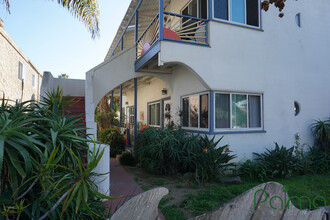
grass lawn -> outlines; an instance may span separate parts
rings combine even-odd
[[[235,198],[239,195],[255,186],[259,185],[261,182],[249,182],[243,180],[243,183],[239,185],[229,185],[219,184],[213,185],[205,189],[200,191],[196,194],[187,194],[185,199],[182,205],[182,208],[192,211],[195,215],[199,215],[214,209],[227,202]],[[289,196],[299,196],[297,197],[305,196],[313,200],[317,196],[323,196],[326,200],[328,206],[330,202],[330,175],[317,175],[311,176],[305,175],[307,176],[302,176],[292,177],[289,179],[274,179],[273,181],[278,182],[287,187]],[[307,199],[302,199],[301,209],[309,209],[309,203]],[[300,208],[299,200],[293,198],[292,203],[298,208]],[[316,200],[317,206],[324,206],[324,202],[320,200]]]
[[[252,182],[246,179],[242,179],[242,184],[236,185],[228,185],[217,183],[202,185],[195,185],[192,183],[187,181],[181,177],[175,177],[175,178],[160,176],[154,176],[139,168],[129,168],[128,171],[135,175],[135,180],[141,187],[144,191],[160,186],[168,188],[170,193],[161,200],[159,207],[167,220],[181,220],[190,218],[204,213],[210,211],[235,198],[246,191],[262,183],[263,182]],[[313,200],[316,196],[323,196],[326,200],[328,205],[330,205],[330,175],[306,175],[304,176],[297,176],[286,179],[275,179],[271,180],[283,184],[288,190],[289,197],[292,196],[307,196]],[[308,200],[302,200],[302,204],[301,208],[305,209],[309,208]],[[300,207],[299,200],[292,200],[293,204],[298,208]],[[318,206],[322,206],[325,204],[319,200],[315,202]]]

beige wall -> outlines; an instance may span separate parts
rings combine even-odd
[[[34,93],[36,100],[39,100],[40,92],[40,86],[42,77],[41,75],[22,51],[18,47],[8,34],[0,24],[0,96],[3,92],[6,98],[13,100],[20,100],[25,101],[30,100]],[[20,61],[25,67],[26,74],[23,87],[22,80],[18,79],[18,66]],[[32,75],[34,74],[36,78],[36,84],[34,88],[32,85]],[[22,95],[22,88],[23,90],[23,98]]]

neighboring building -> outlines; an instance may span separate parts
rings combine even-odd
[[[96,124],[94,120],[95,108],[103,96],[108,93],[121,97],[121,122],[121,126],[131,128],[133,138],[142,125],[165,127],[168,122],[166,115],[169,111],[173,121],[189,131],[196,133],[223,136],[222,144],[229,144],[232,151],[238,156],[238,160],[252,157],[252,152],[261,152],[274,146],[274,141],[287,147],[294,145],[296,133],[300,134],[302,143],[313,144],[310,126],[314,119],[325,119],[330,116],[330,41],[329,16],[330,2],[326,0],[306,1],[287,0],[283,18],[278,18],[278,12],[272,5],[268,12],[260,11],[260,1],[256,0],[170,0],[133,0],[130,5],[107,54],[104,62],[86,73],[86,123],[96,138]]]
[[[19,48],[13,40],[5,30],[3,21],[0,18],[0,94],[1,98],[5,95],[5,98],[15,101],[21,101],[34,100],[38,101],[40,98],[40,87],[42,76],[36,68],[28,58]]]

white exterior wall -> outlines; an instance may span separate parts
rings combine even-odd
[[[288,147],[294,145],[294,134],[300,133],[302,143],[313,144],[310,126],[314,119],[324,119],[330,115],[330,90],[328,85],[330,81],[330,64],[328,60],[330,56],[330,33],[327,27],[330,21],[330,17],[327,13],[330,9],[330,2],[323,0],[316,1],[289,1],[284,11],[285,15],[283,18],[278,18],[278,12],[272,9],[268,12],[262,12],[263,31],[252,30],[252,29],[214,22],[209,22],[209,28],[210,48],[163,41],[161,44],[160,63],[179,62],[190,67],[203,79],[210,89],[218,91],[227,91],[253,93],[262,93],[264,97],[264,125],[265,133],[226,134],[222,142],[230,144],[231,148],[240,158],[251,157],[251,153],[263,151],[265,146],[269,148],[274,146],[273,142],[276,141]],[[299,101],[301,110],[298,116],[294,116],[293,105],[295,101]],[[301,12],[301,29],[295,24],[295,14]]]
[[[252,152],[263,152],[265,147],[270,148],[274,146],[274,141],[289,148],[294,144],[294,134],[300,133],[302,143],[313,144],[310,126],[314,119],[324,119],[330,115],[330,89],[328,85],[330,81],[330,32],[328,26],[330,22],[330,4],[328,0],[305,1],[291,1],[286,2],[285,15],[282,19],[278,17],[278,12],[271,6],[269,12],[262,12],[261,22],[263,31],[210,21],[208,29],[210,47],[205,47],[172,42],[162,41],[159,56],[159,64],[172,63],[180,64],[171,74],[156,74],[134,72],[135,50],[135,44],[96,67],[87,73],[86,101],[87,117],[87,123],[94,124],[94,109],[101,98],[108,92],[127,80],[146,75],[156,76],[167,84],[171,90],[172,111],[175,121],[179,121],[177,114],[180,108],[180,96],[208,90],[253,93],[263,93],[263,119],[265,133],[254,133],[224,134],[223,144],[229,144],[231,149],[237,154],[239,159],[252,157]],[[178,13],[186,1],[173,1],[166,10]],[[147,110],[142,110],[145,106],[139,106],[145,98],[138,90],[138,122],[140,111],[144,111],[147,120]],[[301,108],[299,115],[294,117],[293,102],[298,101]],[[296,13],[301,13],[301,29],[296,25],[295,18]],[[134,99],[127,97],[130,106]],[[219,138],[223,135],[218,133]]]

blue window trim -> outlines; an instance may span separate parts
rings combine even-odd
[[[220,131],[212,132],[208,131],[194,130],[182,128],[184,130],[192,133],[209,134],[213,135],[214,133],[214,135],[219,134],[236,134],[253,133],[266,133],[266,130],[246,130],[242,131],[244,130],[237,131],[233,130],[234,131]]]
[[[261,2],[262,1],[258,0],[259,8],[259,27],[256,27],[251,25],[243,24],[232,22],[228,20],[225,20],[217,18],[214,17],[213,8],[214,0],[209,0],[209,20],[212,21],[221,23],[226,24],[232,25],[234,26],[246,28],[259,31],[264,31],[262,27],[262,12],[261,5],[260,7]]]
[[[211,127],[210,127],[212,123],[210,122],[213,120],[211,115],[210,117],[210,115],[211,101],[212,103],[211,96],[211,90],[206,90],[204,91],[192,93],[185,95],[180,96],[180,106],[181,110],[183,108],[182,104],[183,104],[182,100],[184,99],[182,98],[189,97],[194,95],[198,95],[199,97],[199,103],[200,101],[200,95],[207,94],[208,94],[209,97],[208,102],[209,113],[208,118],[208,128],[197,128],[183,127],[182,124],[182,117],[179,118],[181,118],[180,122],[182,129],[186,130],[190,130],[198,132],[208,132],[208,133],[212,131]],[[199,107],[199,116],[200,114],[200,105]],[[201,121],[197,122],[200,123],[200,122]]]
[[[194,128],[192,129],[188,127],[183,127],[182,124],[182,117],[180,117],[180,122],[182,129],[186,130],[186,131],[194,133],[213,134],[232,134],[253,133],[266,133],[266,130],[264,130],[264,120],[264,94],[262,93],[256,93],[256,94],[260,95],[262,103],[262,107],[261,105],[262,110],[261,115],[262,113],[261,119],[262,117],[262,127],[261,129],[257,129],[255,130],[252,128],[245,130],[237,130],[233,129],[229,130],[223,130],[223,131],[215,129],[215,94],[216,92],[220,92],[222,91],[207,90],[205,91],[204,91],[192,93],[185,95],[180,96],[180,109],[182,109],[182,101],[184,97],[188,97],[194,95],[199,95],[204,93],[208,93],[209,95],[209,126],[208,130],[201,128]],[[232,93],[240,93],[249,95],[255,93],[248,92],[230,92],[226,91],[225,93],[231,94]]]

